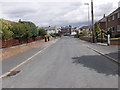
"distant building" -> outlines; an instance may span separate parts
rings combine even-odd
[[[70,29],[72,29],[68,26],[64,27],[61,27],[61,33],[65,35],[70,35]]]
[[[90,30],[90,26],[83,26],[80,28],[80,32],[81,34],[84,30],[85,31],[89,34],[91,31]]]
[[[50,26],[46,27],[41,27],[47,31],[47,34],[56,33],[57,33],[59,32],[59,28],[58,30],[56,26]]]

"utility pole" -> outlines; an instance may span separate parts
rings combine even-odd
[[[94,33],[95,35],[94,26],[94,20],[93,7],[93,0],[91,0],[91,10],[92,22],[92,42],[95,43],[95,36]]]
[[[73,26],[69,25],[69,30],[71,36],[71,27]]]

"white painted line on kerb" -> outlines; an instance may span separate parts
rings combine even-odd
[[[105,57],[115,62],[120,64],[120,62],[117,60],[107,55],[106,55],[103,53],[93,48],[92,48],[89,46],[85,44],[84,44],[86,47],[92,50]]]
[[[50,45],[48,46],[43,49],[39,51],[35,54],[24,61],[16,66],[10,70],[9,71],[9,72],[6,72],[6,73],[0,76],[0,79],[8,75],[8,73],[9,75],[11,71],[14,71],[15,70],[29,61],[33,59],[32,58],[36,56],[41,53],[49,47],[52,45]],[[53,43],[54,44],[57,40]]]

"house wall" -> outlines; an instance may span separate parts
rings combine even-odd
[[[100,28],[104,30],[106,30],[106,22],[100,22],[99,25]]]
[[[112,21],[108,21],[107,24],[107,28],[113,28],[111,29],[115,32],[119,31],[117,29],[119,28],[117,28],[119,24],[120,26],[120,18],[118,19],[112,20],[112,16],[111,16],[107,18],[109,19],[107,20],[111,20]]]

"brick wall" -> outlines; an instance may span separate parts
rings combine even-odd
[[[90,41],[91,43],[92,39],[91,37],[78,37],[81,39],[86,41]]]
[[[110,40],[110,45],[120,45],[120,39],[115,39],[117,40]]]
[[[115,39],[117,40],[110,40],[110,45],[120,45],[120,39]],[[89,41],[92,42],[92,38],[90,37],[80,37],[81,40]],[[106,43],[107,43],[107,42],[106,41]]]
[[[0,49],[2,53],[1,55],[0,53],[0,58],[2,58],[2,60],[6,59],[12,56],[14,56],[18,54],[26,51],[35,47],[44,43],[44,40],[39,40],[37,41],[33,42],[35,43],[28,43],[20,45],[15,46],[2,49]]]
[[[43,38],[41,37],[37,37],[33,38],[28,38],[27,41],[23,40],[21,42],[17,39],[10,39],[6,41],[2,40],[1,42],[0,40],[1,44],[0,42],[0,48],[4,48],[18,45],[26,43],[29,43],[34,41],[41,40]]]

